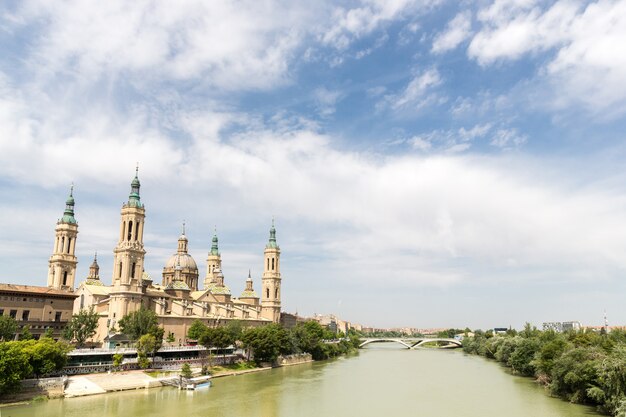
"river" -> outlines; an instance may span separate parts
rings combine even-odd
[[[215,378],[211,388],[194,392],[179,391],[173,388],[162,388],[47,401],[26,406],[17,406],[0,409],[0,417],[38,416],[53,417],[59,416],[92,417],[109,416],[232,417],[256,416],[261,417],[330,417],[334,416],[387,417],[394,415],[421,415],[431,417],[580,417],[598,415],[590,408],[572,404],[548,396],[543,389],[527,378],[511,376],[498,364],[480,357],[464,355],[461,351],[425,349],[419,350],[405,350],[394,344],[369,345],[357,355],[330,361],[298,365],[233,377]]]

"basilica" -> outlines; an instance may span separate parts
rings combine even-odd
[[[146,208],[140,198],[140,183],[137,173],[131,184],[131,191],[127,202],[122,205],[120,223],[119,240],[114,250],[112,285],[106,285],[100,280],[97,258],[91,264],[88,277],[74,290],[77,260],[75,255],[78,227],[74,214],[74,197],[70,193],[63,216],[58,222],[55,231],[56,237],[53,253],[49,261],[48,288],[74,293],[74,313],[93,307],[100,316],[97,332],[92,339],[94,343],[114,344],[109,342],[120,336],[117,322],[126,315],[141,308],[153,309],[169,340],[185,344],[188,327],[197,319],[211,326],[223,325],[233,320],[240,320],[244,326],[256,326],[280,321],[281,305],[280,249],[276,241],[276,232],[273,222],[270,231],[269,240],[265,247],[260,298],[254,288],[250,273],[246,281],[246,288],[239,297],[233,297],[222,272],[222,264],[217,235],[213,235],[212,244],[206,260],[206,274],[203,281],[203,288],[199,287],[199,269],[194,259],[188,252],[188,242],[184,228],[178,240],[176,252],[165,262],[160,283],[156,283],[144,269],[145,250],[143,240]]]

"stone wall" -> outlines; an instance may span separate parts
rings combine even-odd
[[[51,378],[29,379],[21,381],[21,389],[19,392],[6,395],[2,397],[2,402],[13,402],[29,400],[39,396],[46,396],[50,398],[58,398],[64,396],[64,388],[68,377],[55,377]]]
[[[277,360],[277,366],[285,366],[294,365],[302,363],[311,362],[313,361],[311,354],[307,353],[303,353],[301,354],[295,354],[283,356],[279,356]]]

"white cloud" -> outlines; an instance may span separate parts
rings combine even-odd
[[[527,142],[527,136],[519,133],[516,129],[499,129],[494,133],[491,145],[498,147],[502,149],[507,149],[518,148]]]
[[[442,130],[438,129],[424,134],[415,136],[407,141],[415,149],[422,151],[426,151],[433,148],[450,153],[459,153],[465,151],[470,148],[475,140],[485,137],[492,127],[492,124],[488,123],[484,124],[478,124],[468,129],[464,127],[457,129]]]
[[[33,95],[21,93],[0,79],[0,158],[0,176],[21,182],[41,184],[49,187],[68,184],[79,177],[98,178],[105,183],[119,181],[130,166],[139,160],[150,161],[153,168],[149,171],[159,179],[166,168],[173,169],[181,160],[182,152],[160,132],[148,126],[149,116],[145,109],[137,108],[125,115],[123,121],[114,114],[104,114],[96,107],[91,109],[59,106],[49,97],[43,93]]]
[[[489,132],[492,126],[490,123],[480,125],[476,125],[468,130],[464,128],[460,128],[458,133],[460,138],[465,141],[472,140],[476,138],[483,137]]]
[[[18,4],[13,12],[5,12],[0,23],[11,33],[35,31],[41,35],[27,45],[29,69],[49,81],[60,75],[90,82],[106,77],[129,78],[138,84],[145,83],[147,70],[151,79],[200,80],[205,85],[226,90],[265,89],[291,82],[290,64],[300,55],[312,60],[316,45],[329,46],[343,51],[356,40],[408,15],[421,14],[438,4],[438,0],[365,0],[343,6],[325,0],[309,4],[277,0],[262,2],[248,0],[242,1],[207,2],[200,0],[184,0],[174,6],[167,0],[138,0],[129,4],[121,0],[103,2],[70,0],[62,4],[39,0],[31,0]],[[330,64],[337,65],[343,60],[336,56]],[[383,34],[377,42],[384,43],[388,38]],[[360,52],[361,57],[372,51],[366,49]],[[304,48],[310,40],[317,42]]]
[[[337,101],[341,99],[342,95],[341,91],[333,91],[322,87],[317,89],[313,92],[314,98],[317,103],[317,108],[320,115],[326,117],[331,116],[335,111],[335,106]]]
[[[431,91],[441,84],[442,80],[439,73],[436,68],[432,68],[415,75],[402,92],[396,95],[389,95],[385,96],[385,103],[395,110],[404,108],[419,109],[429,104],[437,101],[438,96]]]
[[[371,33],[382,25],[393,20],[403,19],[405,15],[423,13],[439,4],[440,0],[364,0],[360,7],[346,8],[335,8],[329,29],[321,37],[321,41],[340,50],[345,50],[354,40]]]
[[[512,3],[508,1],[504,2],[496,1],[488,8],[478,13],[478,19],[485,25],[473,38],[468,49],[469,56],[476,59],[483,65],[488,65],[499,59],[516,59],[527,53],[546,50],[562,44],[570,38],[571,26],[579,11],[579,5],[567,0],[555,2],[548,10],[542,10],[536,1],[530,1],[516,2],[518,7],[503,7],[503,3]]]
[[[409,142],[413,148],[417,150],[424,151],[430,150],[432,146],[431,142],[427,139],[423,138],[419,136],[414,136],[413,138],[409,139]]]
[[[448,23],[445,30],[437,35],[434,40],[431,50],[434,53],[442,53],[454,49],[471,35],[471,12],[461,12]]]
[[[502,60],[516,60],[525,55],[543,52],[553,52],[547,63],[537,75],[537,80],[542,84],[538,89],[547,90],[547,105],[559,109],[576,105],[601,118],[614,118],[626,112],[626,54],[622,53],[626,36],[626,3],[622,1],[600,0],[585,4],[568,0],[560,0],[543,9],[543,2],[533,1],[497,1],[478,13],[478,20],[484,25],[473,38],[468,49],[468,54],[482,65],[490,65]]]
[[[32,69],[48,76],[61,73],[95,80],[104,75],[110,76],[117,74],[143,81],[148,69],[152,78],[170,78],[182,80],[202,79],[203,83],[228,90],[247,88],[266,88],[289,81],[288,64],[306,31],[315,28],[317,10],[294,6],[279,0],[261,3],[253,1],[235,2],[207,2],[192,0],[178,2],[174,8],[169,1],[140,0],[130,3],[114,0],[105,2],[68,1],[62,4],[43,1],[31,1],[21,4],[18,12],[24,30],[30,30],[32,25],[43,25],[37,28],[42,34],[30,47],[30,62]],[[329,13],[323,5],[318,13]],[[13,29],[21,29],[18,23]]]

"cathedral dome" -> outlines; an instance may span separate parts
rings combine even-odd
[[[165,266],[166,269],[176,269],[179,265],[181,269],[193,270],[196,271],[199,270],[195,261],[191,255],[187,253],[176,253],[170,257]]]

